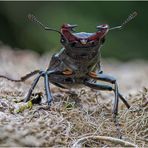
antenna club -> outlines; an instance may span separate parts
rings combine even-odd
[[[121,29],[126,25],[126,24],[136,17],[138,13],[135,11],[133,13],[129,15],[127,19],[119,26],[113,27],[108,30]]]
[[[138,14],[135,10],[133,13],[134,16],[137,16]]]
[[[28,16],[27,16],[29,20],[32,20],[32,14],[28,14]]]
[[[32,14],[28,14],[28,18],[30,21],[34,21],[36,19],[34,15]]]
[[[51,28],[50,28],[47,26],[46,26],[42,23],[32,14],[28,14],[28,18],[29,20],[34,22],[38,24],[45,30],[53,31],[57,32],[61,35],[63,34],[59,31],[55,29]]]

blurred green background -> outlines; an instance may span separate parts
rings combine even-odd
[[[53,32],[44,31],[40,26],[33,23],[28,20],[27,15],[32,12],[40,21],[49,26],[55,28],[60,29],[60,27],[63,23],[78,24],[79,26],[76,31],[79,32],[96,32],[96,26],[103,23],[107,23],[112,27],[120,25],[127,17],[131,13],[134,11],[138,11],[138,15],[135,19],[125,26],[123,30],[115,30],[109,32],[106,38],[106,42],[102,48],[102,56],[105,57],[116,58],[122,60],[127,60],[140,58],[144,59],[148,59],[148,48],[147,33],[148,20],[147,16],[148,10],[148,2],[132,2],[134,1],[128,2],[129,1],[121,2],[106,2],[100,1],[88,2],[78,1],[73,2],[67,1],[63,2],[53,1],[43,2],[39,1],[35,2],[8,2],[0,1],[0,41],[4,44],[9,45],[14,48],[27,49],[35,50],[41,54],[45,52],[56,52],[62,47],[59,41],[60,37],[57,33]]]

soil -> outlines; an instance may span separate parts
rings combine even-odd
[[[21,82],[15,83],[2,78],[0,78],[0,146],[15,147],[17,146],[22,147],[29,146],[39,147],[43,146],[56,147],[102,147],[136,146],[141,147],[148,147],[148,74],[148,61],[138,60],[127,62],[121,62],[111,59],[102,59],[103,71],[105,73],[116,77],[119,85],[119,89],[131,106],[128,110],[120,100],[118,119],[122,136],[122,141],[118,141],[118,134],[117,129],[113,121],[112,112],[114,98],[114,94],[111,92],[104,92],[84,87],[80,89],[73,89],[67,90],[56,87],[52,85],[51,88],[53,99],[50,109],[47,106],[44,88],[44,82],[42,78],[34,91],[34,95],[32,97],[32,101],[25,103],[23,101],[33,81],[33,78],[29,79],[23,83]],[[5,46],[1,46],[0,53],[0,75],[8,76],[14,79],[18,79],[23,75],[36,69],[46,69],[49,63],[51,55],[50,53],[40,56],[36,53],[28,50],[13,50],[9,47]],[[129,146],[126,142],[130,142]]]

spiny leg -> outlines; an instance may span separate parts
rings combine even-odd
[[[39,74],[35,79],[32,84],[30,89],[29,90],[29,91],[25,99],[24,98],[24,102],[30,101],[29,100],[30,98],[34,89],[38,82],[43,73],[43,71],[38,70],[34,70],[34,71],[27,74],[23,76],[19,79],[13,79],[9,77],[2,75],[0,75],[0,78],[4,78],[10,81],[15,82],[23,82],[30,78],[31,77],[39,73]]]
[[[119,97],[129,110],[130,106],[123,96],[118,92]]]
[[[48,104],[50,107],[51,102],[53,99],[51,94],[50,85],[50,81],[52,78],[53,80],[55,76],[59,75],[59,77],[62,76],[63,78],[63,73],[62,72],[51,70],[53,71],[47,70],[48,71],[44,72],[43,76],[44,78],[44,82],[46,95]],[[59,87],[67,89],[63,86],[63,85],[55,81],[56,82],[52,81],[51,83]]]
[[[29,101],[30,98],[34,89],[38,82],[41,76],[45,77],[44,78],[45,91],[47,99],[48,104],[49,106],[52,100],[52,98],[49,84],[49,80],[48,75],[52,74],[55,72],[53,71],[40,71],[39,75],[35,78],[32,84],[30,89],[29,90],[28,94],[25,100],[25,102]]]
[[[34,80],[31,86],[31,88],[30,88],[28,93],[27,96],[24,101],[26,102],[29,101],[33,91],[38,82],[40,78],[43,74],[44,73],[40,73]]]
[[[53,85],[54,83],[54,85],[63,89],[69,89],[67,88],[61,84],[60,83],[52,82]]]
[[[89,88],[93,88],[99,90],[114,91],[115,95],[115,97],[113,109],[113,114],[116,116],[118,113],[118,107],[119,101],[118,92],[118,88],[117,83],[115,83],[115,87],[114,90],[111,86],[97,83],[94,83],[87,81],[84,82],[85,85],[91,87]]]
[[[52,100],[52,97],[50,91],[49,82],[48,75],[56,72],[52,71],[45,72],[40,70],[34,70],[34,71],[27,74],[23,76],[19,79],[13,79],[9,77],[2,75],[0,75],[0,78],[3,78],[13,82],[23,82],[33,76],[37,74],[38,72],[39,74],[34,80],[24,101],[26,102],[29,101],[33,91],[39,80],[41,76],[44,76],[45,82],[45,88],[48,104],[49,105]],[[63,88],[64,88],[62,85],[58,84],[60,86]]]
[[[47,100],[49,106],[50,106],[52,99],[50,87],[49,83],[49,79],[47,73],[45,73],[44,77],[45,89]]]
[[[32,85],[25,100],[25,102],[29,101],[29,97],[30,98],[32,93],[40,78],[42,75],[44,77],[44,81],[45,91],[47,99],[47,100],[49,107],[52,100],[52,98],[49,82],[49,75],[51,77],[55,75],[59,74],[59,71],[57,71],[51,70],[53,71],[48,70],[46,71],[39,71],[40,74],[39,75],[34,81],[32,84]],[[58,83],[54,82],[51,82],[54,84],[58,86],[66,89],[64,86]]]
[[[84,81],[84,85],[88,86],[89,87],[94,89],[108,91],[112,91],[113,90],[111,86],[97,83],[93,83],[88,81]]]
[[[118,86],[116,82],[115,83],[115,88],[114,89],[115,97],[113,109],[113,117],[114,123],[116,127],[118,135],[118,136],[121,140],[122,137],[120,128],[119,123],[117,117],[118,113],[119,99]]]
[[[40,70],[34,70],[34,71],[29,73],[24,76],[23,76],[19,79],[22,81],[24,81],[37,74],[43,72]]]
[[[114,89],[115,97],[113,109],[113,114],[117,115],[118,111],[119,98],[118,93],[118,86],[116,82],[115,83],[115,88]]]
[[[126,100],[124,98],[119,92],[118,90],[118,86],[115,78],[112,77],[108,75],[101,73],[103,74],[89,73],[89,76],[97,80],[99,80],[111,83],[111,84],[115,84],[113,85],[115,86],[113,90],[115,94],[115,97],[113,109],[113,117],[115,125],[117,128],[118,134],[118,138],[119,136],[121,139],[121,134],[118,119],[117,121],[118,110],[119,98],[120,98],[129,110],[130,106]]]
[[[115,88],[114,89],[110,86],[96,83],[92,83],[92,82],[85,81],[84,84],[85,85],[91,87],[89,88],[93,88],[99,90],[114,91],[115,95],[115,99],[113,109],[113,117],[115,125],[117,129],[118,137],[121,139],[122,136],[121,135],[119,124],[117,119],[118,109],[119,98],[118,95],[118,87],[116,83],[115,84]]]
[[[128,109],[129,107],[130,109],[130,106],[126,100],[124,98],[119,92],[118,90],[118,86],[115,78],[112,77],[108,75],[102,73],[98,74],[94,72],[90,72],[88,75],[92,78],[96,80],[99,80],[104,81],[109,83],[114,84],[115,88],[114,86],[114,89],[111,89],[114,91],[115,97],[113,109],[113,116],[114,122],[118,132],[118,137],[121,138],[121,135],[119,123],[117,119],[118,111],[119,98],[121,99]]]
[[[24,76],[23,76],[19,79],[13,79],[7,76],[1,75],[0,74],[0,78],[3,78],[13,82],[23,82],[36,74],[40,72],[40,70],[34,70],[34,71],[29,73]]]
[[[102,73],[103,74],[99,73],[101,74],[98,74],[94,72],[91,72],[88,74],[92,79],[99,80],[103,81],[108,82],[115,85],[115,82],[117,86],[116,79],[111,76],[107,75]],[[119,92],[118,90],[118,95],[119,97],[129,110],[130,106],[123,96],[119,93]]]

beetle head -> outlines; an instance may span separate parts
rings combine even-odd
[[[74,25],[64,24],[63,26],[62,24],[61,31],[61,43],[67,48],[85,48],[85,49],[94,47],[99,46],[101,45],[104,40],[105,36],[107,33],[109,29],[109,26],[106,24],[102,24],[104,25],[97,26],[97,31],[94,33],[85,33],[87,32],[74,33],[73,29],[78,25]]]

